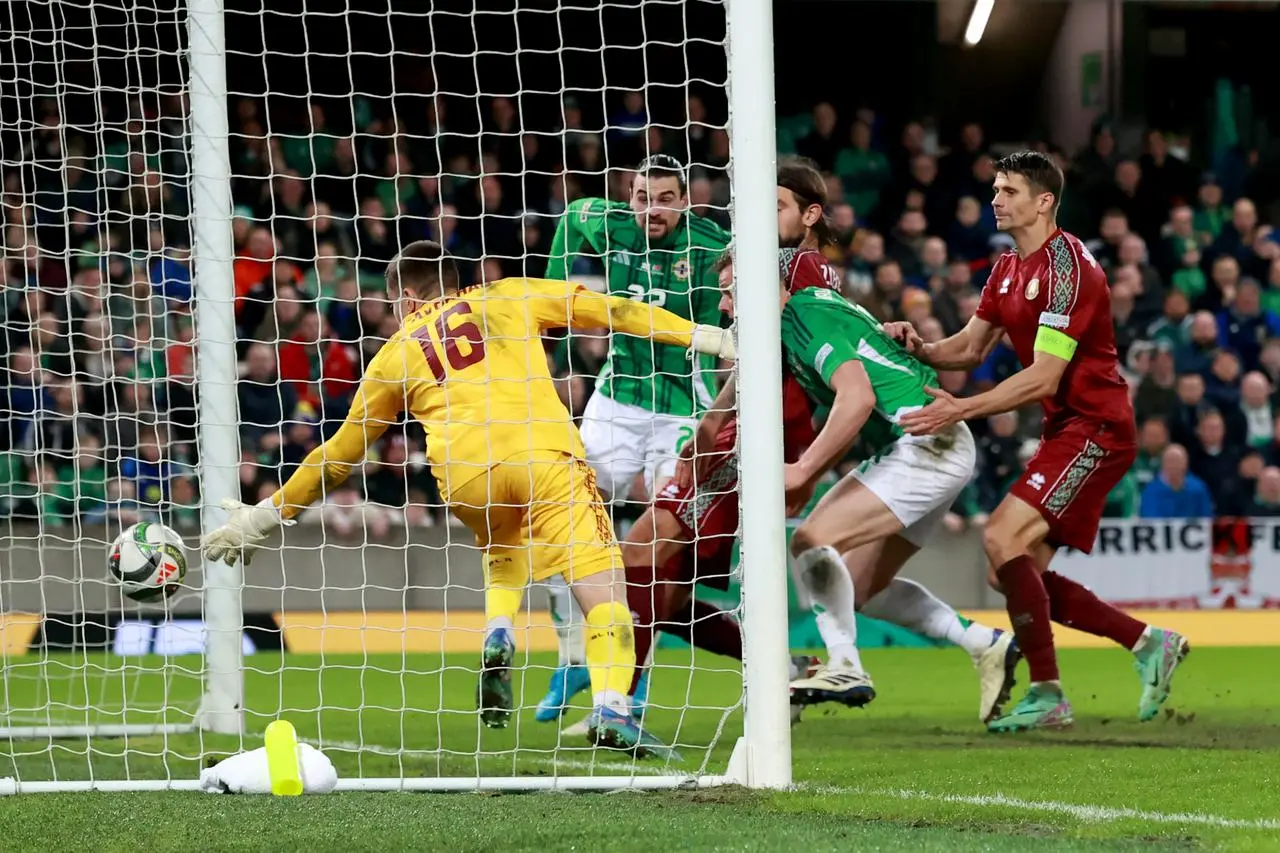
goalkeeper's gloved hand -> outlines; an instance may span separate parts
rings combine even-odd
[[[718,356],[723,359],[736,360],[736,349],[732,329],[723,329],[717,326],[706,324],[698,324],[694,328],[690,347],[691,351]]]
[[[214,562],[222,561],[233,567],[242,554],[246,566],[269,534],[281,526],[292,525],[294,521],[285,521],[281,516],[272,499],[268,498],[256,505],[249,506],[232,499],[223,500],[221,506],[230,512],[228,523],[206,535],[202,541],[202,548],[205,558]]]

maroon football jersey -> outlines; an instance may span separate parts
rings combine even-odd
[[[784,462],[791,463],[796,462],[817,436],[813,424],[813,415],[807,395],[797,381],[784,366],[782,377]],[[715,447],[716,451],[727,451],[733,448],[736,438],[738,417],[734,414],[721,429],[716,438]]]
[[[817,436],[813,426],[813,413],[808,397],[799,383],[784,366],[782,378],[784,461],[790,463],[796,462]]]
[[[839,271],[829,263],[820,251],[813,249],[803,249],[785,248],[780,251],[780,272],[790,294],[809,287],[821,287],[841,292],[841,287]]]
[[[1014,252],[1005,253],[997,262],[982,293],[976,316],[1006,331],[1024,368],[1034,362],[1034,342],[1041,326],[1055,329],[1076,342],[1076,350],[1054,396],[1042,400],[1046,432],[1068,421],[1080,419],[1133,429],[1134,416],[1126,383],[1121,376],[1114,336],[1108,283],[1103,270],[1078,238],[1059,229],[1055,231],[1041,248],[1023,260]]]

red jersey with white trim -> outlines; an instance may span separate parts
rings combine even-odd
[[[1134,416],[1127,385],[1120,374],[1111,313],[1109,288],[1105,273],[1080,240],[1058,228],[1041,248],[1024,259],[1009,251],[998,260],[983,291],[976,316],[1005,330],[1023,367],[1035,361],[1034,344],[1042,325],[1065,335],[1076,343],[1075,351],[1054,396],[1042,400],[1045,433],[1076,419],[1134,429]]]
[[[841,292],[841,283],[839,271],[830,264],[822,253],[815,249],[784,248],[780,252],[780,274],[790,294],[809,287],[821,287]]]

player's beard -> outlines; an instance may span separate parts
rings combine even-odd
[[[779,235],[779,242],[780,248],[799,248],[805,239],[806,233],[802,231],[798,236]]]

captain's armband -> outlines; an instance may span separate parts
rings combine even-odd
[[[1042,325],[1038,329],[1033,348],[1035,352],[1043,352],[1069,362],[1073,357],[1079,343],[1060,330],[1051,327]]]

